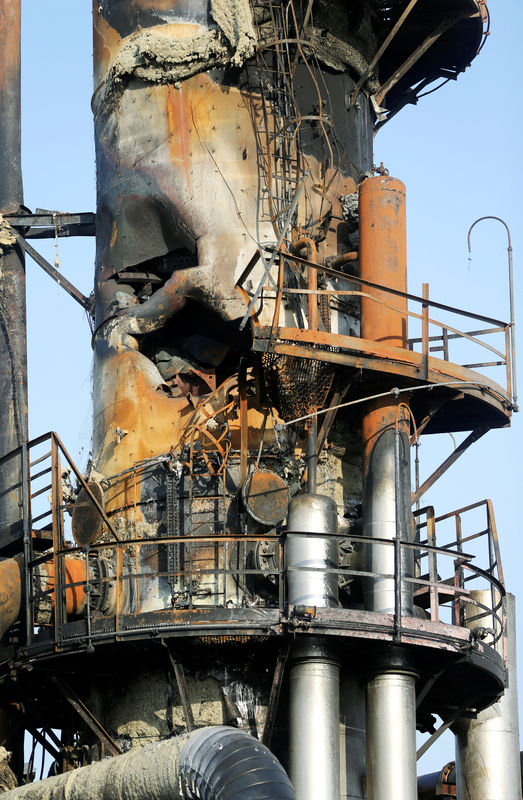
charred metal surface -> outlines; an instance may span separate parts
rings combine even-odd
[[[36,239],[75,236],[95,236],[95,214],[91,212],[77,213],[58,212],[38,210],[35,214],[28,212],[21,214],[4,214],[4,217],[11,227],[23,230],[24,238],[31,238]]]

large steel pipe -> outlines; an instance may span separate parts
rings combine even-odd
[[[365,410],[362,423],[363,451],[363,514],[364,534],[370,537],[390,539],[411,539],[409,411],[407,405],[385,398],[368,405]],[[366,179],[361,185],[359,196],[360,230],[360,262],[361,278],[405,293],[407,287],[405,187],[401,181],[387,175]],[[365,286],[361,304],[361,336],[387,346],[405,347],[407,335],[407,299]],[[392,579],[378,578],[365,581],[365,605],[370,610],[391,613],[396,609],[395,587]],[[396,574],[398,565],[392,546],[376,544],[365,549],[368,571],[390,575]],[[403,584],[401,597],[401,614],[412,614],[412,585]],[[413,553],[403,549],[401,567],[403,576],[413,576]]]
[[[311,641],[308,637],[295,648],[292,657],[294,662],[290,672],[290,774],[299,800],[338,800],[340,791],[339,762],[339,664],[325,644],[320,641]],[[321,495],[308,494],[294,497],[289,507],[286,541],[287,592],[289,604],[321,607],[338,606],[338,580],[336,570],[338,565],[337,522],[336,504],[332,499]],[[314,735],[304,735],[304,731],[314,732]]]
[[[264,800],[269,797],[285,800],[294,800],[295,796],[292,786],[284,770],[273,754],[262,744],[245,732],[223,726],[197,729],[190,734],[158,742],[143,748],[56,776],[12,790],[4,795],[11,800],[82,800],[97,797],[115,800],[212,800],[217,797],[224,797],[228,800]]]
[[[2,57],[0,72],[0,365],[0,457],[20,447],[27,427],[27,376],[25,270],[23,252],[13,238],[13,232],[2,218],[4,214],[17,212],[23,202],[21,167],[20,72],[20,28],[21,0],[0,0],[0,50]],[[0,542],[21,536],[22,501],[21,492],[21,456],[5,459],[0,465]],[[22,376],[23,398],[18,389],[18,374]]]
[[[374,402],[368,406],[362,420],[363,454],[363,533],[370,538],[412,541],[412,519],[410,505],[410,464],[409,419],[408,409],[404,404],[394,405],[386,398]],[[404,580],[414,575],[414,550],[402,546],[399,557],[392,544],[365,544],[365,560],[367,570],[379,576],[366,579],[364,585],[364,597],[366,609],[373,611],[409,615],[413,614],[413,584]]]
[[[508,684],[502,697],[490,707],[479,713],[475,719],[463,719],[455,726],[456,738],[456,761],[457,797],[461,800],[520,800],[522,795],[521,780],[518,711],[515,597],[510,594],[506,594],[507,674]],[[492,627],[492,615],[487,612],[481,613],[475,605],[467,604],[468,627]],[[488,590],[472,591],[472,598],[488,608],[492,607],[492,593]],[[503,636],[496,645],[498,652],[503,653]]]
[[[416,757],[416,711],[415,678],[412,674],[396,672],[378,674],[370,681],[367,688],[367,800],[417,800]]]
[[[407,285],[406,234],[406,201],[404,184],[396,178],[382,175],[366,179],[361,185],[359,194],[360,266],[361,278],[406,293]],[[407,299],[385,291],[363,286],[364,295],[361,302],[361,337],[397,347],[406,347],[407,333]]]
[[[339,663],[331,655],[327,647],[320,642],[305,642],[293,652],[294,663],[290,671],[290,717],[289,734],[290,776],[296,792],[297,800],[340,800],[339,753]]]
[[[338,567],[337,510],[334,500],[322,495],[309,494],[296,496],[289,505],[285,550],[287,578],[287,596],[289,604],[323,607],[338,606],[338,577],[336,571]]]
[[[365,545],[366,570],[375,574],[364,581],[364,605],[370,611],[393,614],[400,620],[402,616],[413,614],[413,584],[405,580],[414,576],[414,551],[399,544],[412,540],[412,527],[410,477],[410,411],[406,403],[390,397],[371,402],[366,406],[362,421],[363,458],[363,533],[371,539],[389,540],[391,545],[380,542]],[[385,653],[382,669],[367,684],[367,797],[371,800],[417,800],[416,774],[415,709],[415,679],[401,653],[395,665]],[[365,180],[360,188],[360,255],[361,275],[364,279],[406,293],[406,238],[405,189],[401,182],[387,175]],[[407,299],[373,288],[365,288],[361,306],[361,336],[379,343],[385,348],[407,346]]]

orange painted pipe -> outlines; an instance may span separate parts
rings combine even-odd
[[[20,611],[22,592],[22,576],[21,569],[22,557],[18,556],[15,558],[8,558],[0,560],[0,638],[6,633],[9,628],[17,619]]]
[[[295,253],[299,253],[302,249],[307,248],[308,252],[308,259],[313,263],[317,263],[317,248],[315,243],[310,237],[303,237],[293,242],[292,249]],[[308,294],[308,322],[310,330],[318,330],[318,296],[315,294]],[[315,293],[317,290],[317,269],[310,267],[308,269],[308,289]]]
[[[5,634],[20,614],[22,597],[22,567],[23,557],[19,555],[14,558],[0,559],[0,638]],[[70,556],[65,559],[65,584],[81,583],[77,586],[66,586],[66,613],[68,617],[79,617],[86,608],[87,597],[84,591],[86,572],[85,560]],[[51,590],[52,607],[55,607],[54,580],[54,561],[49,561],[41,566],[41,570],[47,572],[47,590]]]
[[[404,183],[395,178],[382,175],[366,179],[360,186],[359,201],[360,229],[360,273],[362,278],[403,292],[407,292],[406,217],[406,200]],[[363,291],[380,302],[363,297],[361,303],[361,337],[399,347],[407,347],[407,299],[368,287],[364,287]],[[387,308],[382,303],[394,306],[398,311]]]
[[[402,434],[408,437],[410,430],[410,417],[407,405],[404,401],[399,406],[389,397],[384,397],[368,402],[365,406],[365,410],[362,416],[363,469],[363,477],[364,483],[368,477],[374,449],[381,436],[389,430],[392,434],[396,429]]]
[[[84,590],[86,575],[86,564],[85,560],[73,557],[65,557],[65,572],[64,581],[67,587],[65,591],[66,597],[66,613],[68,617],[75,617],[80,615],[84,610],[86,606],[87,596]],[[51,595],[53,607],[55,607],[55,595],[54,591],[55,581],[54,561],[49,561],[42,566],[48,572],[48,582],[47,589],[51,591]],[[67,584],[79,583],[82,585],[74,586],[67,586]]]

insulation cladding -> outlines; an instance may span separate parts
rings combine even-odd
[[[455,77],[471,62],[481,42],[488,13],[482,0],[364,0],[355,3],[291,0],[100,0],[94,3],[94,111],[97,181],[92,462],[85,477],[78,472],[55,433],[22,445],[22,463],[51,473],[51,486],[34,491],[30,478],[21,482],[28,501],[51,488],[51,520],[40,530],[26,513],[23,542],[4,539],[0,577],[13,590],[0,597],[0,700],[6,714],[6,740],[20,758],[21,748],[11,730],[23,725],[33,733],[43,717],[57,771],[87,768],[19,791],[18,796],[80,796],[87,786],[115,787],[115,797],[148,796],[143,764],[159,794],[193,800],[230,781],[259,800],[274,781],[296,800],[416,800],[415,730],[431,731],[434,713],[445,719],[484,710],[504,691],[504,585],[491,501],[436,518],[432,507],[412,511],[410,448],[421,433],[474,429],[471,442],[489,428],[508,424],[512,409],[509,325],[481,317],[505,336],[506,387],[449,358],[449,338],[472,338],[448,326],[429,337],[429,297],[407,296],[405,186],[373,163],[373,133],[439,75]],[[462,515],[478,507],[488,518],[479,535],[487,544],[489,564],[476,570],[462,539]],[[473,627],[471,578],[493,598],[483,614],[485,636]],[[436,542],[436,521],[455,521],[457,542]],[[243,752],[254,766],[241,775],[227,770]],[[68,460],[78,487],[68,485],[62,467]],[[428,345],[441,337],[442,359]],[[409,339],[413,319],[423,334]],[[50,441],[50,452],[30,454]],[[71,511],[70,538],[63,511]]]

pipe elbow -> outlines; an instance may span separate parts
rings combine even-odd
[[[184,800],[214,800],[214,798],[226,798],[230,800],[263,800],[270,798],[281,800],[295,800],[295,792],[287,775],[280,763],[269,749],[246,732],[225,726],[214,726],[194,731],[185,741],[179,753],[178,769]]]

